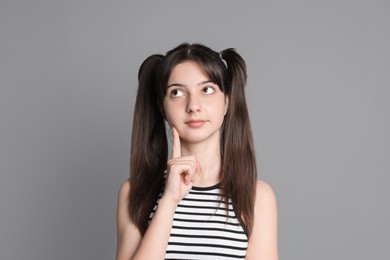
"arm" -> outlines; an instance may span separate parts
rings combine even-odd
[[[254,213],[254,224],[252,232],[248,242],[248,246],[246,260],[258,259],[273,260],[278,260],[277,229],[277,207],[275,195],[270,185],[262,181],[258,181],[257,184]]]
[[[167,246],[174,214],[177,204],[172,200],[162,198],[151,222],[143,238],[138,229],[130,219],[128,213],[128,196],[130,188],[130,184],[128,180],[122,184],[119,193],[117,216],[117,260],[140,259],[163,259],[165,255],[165,251]]]
[[[143,260],[152,259],[150,260],[164,259],[176,208],[180,200],[190,191],[193,182],[200,172],[200,165],[193,156],[181,157],[179,134],[174,129],[174,141],[172,151],[172,158],[168,163],[168,175],[164,193],[159,203],[155,213],[143,237],[141,235],[138,229],[131,220],[128,213],[128,208],[130,185],[129,179],[121,186],[119,193],[117,216],[117,260],[139,259]]]
[[[140,243],[141,239],[141,235],[137,228],[129,218],[128,208],[128,204],[130,187],[130,182],[131,181],[127,180],[121,185],[118,196],[117,217],[117,245],[116,260],[128,260],[132,258]]]

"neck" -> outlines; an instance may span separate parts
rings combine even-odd
[[[196,160],[200,162],[202,172],[197,179],[194,184],[194,186],[205,187],[214,185],[219,182],[219,178],[221,166],[221,160],[220,143],[218,138],[218,142],[211,142],[192,144],[182,142],[181,149],[183,156],[195,156]]]

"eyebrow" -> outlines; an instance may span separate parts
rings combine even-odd
[[[178,83],[174,83],[167,86],[167,90],[168,88],[176,86],[177,87],[187,87],[185,86],[187,85]],[[203,81],[197,84],[197,86],[203,85],[209,83],[211,83],[216,84],[213,81],[209,80],[205,81]]]

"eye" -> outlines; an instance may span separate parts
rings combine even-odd
[[[203,88],[202,91],[203,93],[208,94],[212,94],[216,91],[215,90],[213,87],[207,86]]]
[[[174,89],[170,92],[170,96],[173,97],[179,97],[184,95],[184,92],[178,89]]]

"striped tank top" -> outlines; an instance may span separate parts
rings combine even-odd
[[[219,195],[220,190],[218,184],[207,188],[193,187],[187,196],[181,200],[176,209],[170,236],[166,252],[165,259],[193,259],[210,260],[245,259],[248,242],[248,238],[242,226],[239,221],[230,201],[228,207],[228,217],[227,219],[225,204],[220,200]],[[158,200],[149,218],[151,221],[158,204]]]

